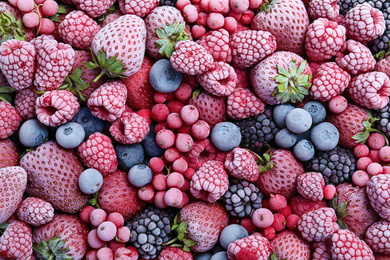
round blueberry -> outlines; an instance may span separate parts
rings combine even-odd
[[[21,125],[21,126],[19,130],[19,139],[22,144],[27,147],[31,148],[36,147],[41,144],[48,138],[49,132],[47,126],[46,126],[36,119],[31,119],[26,121]]]
[[[229,260],[227,253],[227,251],[221,251],[217,253],[216,253],[213,255],[212,256],[210,259],[211,260]]]
[[[195,256],[194,255],[194,260],[210,260],[212,256],[212,254],[207,252],[205,253],[201,253]]]
[[[293,133],[286,128],[284,128],[278,132],[275,136],[275,143],[281,148],[286,149],[290,148],[295,145],[296,141],[297,143],[298,135],[294,133]]]
[[[144,149],[145,155],[147,155],[149,157],[160,157],[164,152],[164,150],[160,147],[158,145],[156,141],[155,137],[150,137],[146,139],[145,138],[142,142],[142,145]]]
[[[310,129],[310,128],[312,124],[312,118],[310,114],[305,110],[301,108],[295,108],[289,112],[286,117],[286,125],[288,129],[292,132],[297,133],[302,133]]]
[[[160,59],[153,64],[150,70],[149,76],[150,82],[153,88],[157,91],[163,93],[170,93],[176,90],[180,86],[182,79],[182,74],[174,69],[171,64],[170,60],[166,59]]]
[[[310,141],[303,139],[302,139],[295,145],[293,149],[293,153],[296,158],[302,162],[305,162],[309,160],[313,157],[315,153],[315,149],[313,145]]]
[[[84,128],[79,124],[74,122],[70,122],[65,124],[58,127],[56,133],[56,140],[59,145],[66,149],[72,149],[78,147],[83,141],[85,137],[85,133]]]
[[[307,103],[306,103],[303,108],[304,109],[311,115],[312,119],[312,124],[315,125],[321,122],[325,119],[326,115],[326,109],[324,105],[320,102],[316,101],[311,101]]]
[[[85,136],[88,137],[92,134],[96,132],[103,132],[105,125],[105,121],[98,118],[92,115],[92,114],[88,107],[82,107],[72,120],[72,122],[75,122],[79,124],[83,127],[85,132]]]
[[[129,182],[134,186],[139,188],[147,185],[151,183],[153,177],[153,173],[151,169],[146,165],[142,164],[139,164],[134,166],[129,170],[128,175]]]
[[[222,122],[215,125],[210,134],[212,143],[220,150],[225,152],[230,151],[240,145],[241,139],[241,135],[240,128],[236,125],[230,122]]]
[[[274,121],[279,128],[283,128],[286,127],[286,123],[285,120],[288,113],[295,108],[293,105],[289,104],[279,104],[281,105],[276,105],[273,110],[273,114],[272,114]]]
[[[95,169],[91,168],[84,170],[80,175],[78,179],[78,184],[81,191],[86,194],[93,194],[99,191],[102,186],[103,182],[103,177],[101,173]]]
[[[332,124],[328,122],[323,122],[313,127],[311,131],[310,138],[315,148],[321,151],[328,151],[333,149],[337,146],[339,139],[339,132],[337,128]]]
[[[243,238],[248,236],[249,235],[247,230],[241,225],[237,224],[231,224],[227,226],[221,231],[219,238],[219,241],[221,245],[224,249],[227,249],[229,244],[235,241],[235,240]]]
[[[137,143],[132,145],[118,144],[115,147],[115,151],[117,156],[118,164],[118,168],[126,172],[128,172],[133,165],[142,164],[144,161],[144,156],[145,158],[144,150],[141,144]]]

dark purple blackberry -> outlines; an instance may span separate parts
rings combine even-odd
[[[382,11],[384,17],[385,23],[385,30],[383,34],[377,38],[370,42],[368,44],[373,54],[376,54],[382,51],[386,51],[389,49],[390,33],[390,2],[387,0],[369,0],[368,3],[375,8],[376,8]]]
[[[233,216],[242,218],[247,217],[251,217],[252,214],[256,209],[261,208],[262,204],[263,195],[260,191],[258,187],[254,184],[250,182],[236,179],[237,178],[232,178],[229,182],[229,186],[228,190],[224,193],[223,199],[225,203],[225,207],[228,212]]]
[[[345,15],[349,10],[358,5],[364,3],[368,1],[366,0],[339,0],[337,4],[340,6],[340,14]]]
[[[130,242],[133,246],[137,248],[141,258],[145,259],[149,259],[156,258],[164,247],[163,244],[167,242],[171,239],[170,232],[171,234],[171,228],[173,223],[174,213],[166,210],[159,209],[154,206],[150,206],[134,217],[127,225],[131,232],[130,237]]]
[[[158,5],[163,6],[171,6],[175,7],[176,5],[177,0],[160,0],[160,4]]]
[[[376,128],[381,131],[386,135],[386,137],[390,138],[390,101],[385,107],[379,110],[376,110],[374,116],[379,120],[375,122],[375,124]]]
[[[234,121],[235,124],[240,128],[242,137],[240,147],[249,149],[256,153],[260,153],[264,152],[264,148],[268,145],[273,145],[276,133],[280,130],[277,126],[273,119],[272,114],[272,107],[267,107],[263,113],[259,115],[254,117],[250,117],[242,120]]]
[[[356,163],[358,159],[353,155],[353,150],[338,146],[330,151],[317,152],[314,157],[304,164],[306,171],[311,172],[320,172],[323,176],[326,185],[329,184],[337,185],[346,182],[351,182],[352,175],[357,169]]]

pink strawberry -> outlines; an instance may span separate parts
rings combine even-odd
[[[274,194],[279,194],[284,196],[289,200],[296,192],[296,178],[305,172],[303,167],[301,163],[295,158],[291,151],[282,149],[276,149],[271,151],[270,157],[268,162],[266,166],[261,171],[257,184],[259,188],[263,193],[267,195]]]
[[[171,247],[167,247],[162,250],[158,257],[159,260],[169,260],[173,259],[180,260],[193,260],[193,256],[191,252],[184,251],[182,248],[178,247],[174,247],[170,246]]]
[[[77,182],[79,176],[83,170],[82,165],[74,151],[62,148],[56,142],[48,141],[37,147],[36,150],[28,152],[21,158],[20,165],[28,172],[28,185],[25,191],[31,196],[36,197],[44,200],[50,203],[56,209],[64,212],[71,213],[78,212],[81,208],[88,200],[88,196],[82,193],[79,188]]]
[[[0,141],[0,168],[2,168],[10,166],[19,166],[20,157],[20,153],[19,149],[15,143],[9,139],[3,139],[1,140]]]
[[[197,76],[199,84],[203,87],[206,91],[215,96],[227,96],[231,94],[234,90],[236,86],[238,79],[234,68],[227,63],[221,62],[215,62],[213,68],[205,72],[200,74]]]
[[[98,201],[99,206],[103,209],[108,213],[117,212],[121,214],[124,217],[125,221],[129,220],[139,213],[146,206],[144,202],[138,198],[137,191],[138,190],[135,186],[131,185],[128,180],[127,173],[117,170],[109,175],[105,176],[101,189],[99,190]]]
[[[239,239],[238,239],[233,242],[229,244],[227,250],[228,258],[232,260],[267,260],[271,253],[271,246],[269,241],[259,233],[254,233],[249,236]]]
[[[220,61],[229,63],[232,59],[232,51],[229,44],[229,32],[223,28],[216,30],[211,30],[203,35],[196,42],[207,50],[213,57],[215,61]]]
[[[27,184],[27,173],[22,167],[16,166],[8,166],[0,169],[0,192],[1,196],[0,203],[0,223],[5,222],[16,210],[18,205],[21,201]]]
[[[131,14],[136,15],[140,17],[143,17],[147,15],[159,5],[159,0],[119,0],[119,7],[122,13],[125,14]]]
[[[190,184],[190,189],[191,195],[197,198],[211,203],[215,202],[222,197],[227,190],[229,185],[228,176],[224,168],[223,163],[215,160],[210,160],[203,164],[195,173],[192,177]]]
[[[0,139],[5,139],[12,135],[18,128],[22,119],[19,115],[16,110],[9,102],[5,101],[0,101],[0,112],[1,110],[0,117]]]
[[[38,198],[34,197],[28,197],[22,201],[19,205],[17,211],[17,218],[22,221],[28,224],[28,225],[37,226],[43,225],[49,222],[53,219],[54,215],[54,208],[50,203]]]
[[[299,216],[301,216],[304,214],[323,207],[327,207],[327,205],[325,200],[317,201],[313,201],[309,199],[304,198],[302,195],[298,194],[294,196],[290,200],[289,204],[291,208],[293,213]]]
[[[33,253],[32,236],[32,232],[30,227],[25,223],[21,221],[14,221],[6,227],[5,231],[0,238],[0,258],[5,257],[6,259],[10,259],[23,260],[30,259]]]
[[[35,109],[36,99],[40,96],[36,91],[34,87],[30,87],[19,91],[16,93],[14,101],[15,105],[15,109],[22,119],[26,120],[34,118],[36,116]]]
[[[117,169],[118,163],[115,151],[110,137],[99,132],[95,132],[95,133],[89,136],[87,140],[80,144],[77,149],[78,156],[85,166],[96,169],[104,176],[114,172]]]
[[[66,90],[51,90],[53,91],[48,91],[43,94],[36,99],[36,103],[35,108],[37,117],[40,122],[48,126],[55,127],[70,121],[77,113],[80,109],[80,105],[77,99],[70,91]]]
[[[195,252],[205,252],[214,247],[218,240],[220,233],[228,224],[229,216],[224,207],[224,206],[217,202],[215,203],[208,203],[199,201],[195,201],[186,205],[180,210],[178,220],[186,223],[187,237],[197,243],[191,247],[191,250]]]
[[[14,39],[8,40],[1,44],[0,49],[0,69],[7,79],[8,83],[17,90],[25,89],[31,86],[33,82],[34,73],[35,67],[35,56],[36,52],[34,46],[30,43],[26,41],[21,41]]]
[[[38,227],[33,230],[33,242],[35,246],[34,250],[45,259],[55,259],[55,256],[61,257],[68,256],[68,258],[76,260],[82,260],[87,250],[87,234],[89,230],[86,224],[82,223],[76,215],[56,213],[52,221],[44,225]]]
[[[374,254],[371,249],[364,241],[360,239],[352,232],[346,229],[341,229],[334,233],[330,241],[331,241],[330,251],[333,259],[345,260],[350,259],[359,259],[357,258],[368,260],[375,260]]]
[[[139,115],[133,112],[124,112],[119,119],[113,122],[109,130],[113,138],[117,141],[123,144],[133,144],[141,142],[149,132],[149,125],[146,119]]]
[[[244,149],[238,147],[233,149],[232,151],[227,154],[224,162],[224,166],[227,172],[232,176],[236,178],[246,180],[250,182],[256,182],[258,178],[260,173],[259,168],[253,155],[248,150]]]
[[[253,18],[251,25],[251,30],[261,30],[269,32],[276,37],[277,49],[279,51],[288,51],[293,52],[299,55],[304,55],[304,42],[305,36],[309,23],[309,17],[303,2],[299,0],[282,0],[280,1],[264,1],[260,8],[260,12]]]
[[[265,108],[265,103],[259,98],[248,88],[240,88],[236,87],[234,91],[228,96],[227,101],[227,113],[228,117],[232,119],[239,120],[247,118],[252,116],[256,116],[264,112]]]
[[[310,247],[308,243],[302,239],[299,235],[292,231],[288,230],[284,230],[275,235],[274,239],[270,241],[271,246],[271,250],[275,252],[276,258],[282,260],[282,259],[297,260],[309,260],[311,256]]]
[[[325,183],[321,173],[315,172],[307,172],[298,176],[297,177],[297,189],[298,193],[302,195],[304,197],[313,201],[320,201],[323,199],[324,195],[323,188],[324,190]]]
[[[71,0],[76,5],[78,9],[83,11],[87,13],[90,17],[95,18],[102,15],[103,14],[114,4],[115,0],[88,0],[90,1],[84,0]],[[68,1],[70,1],[69,0],[65,0]]]
[[[91,46],[93,38],[100,28],[95,21],[82,11],[76,10],[67,14],[58,27],[58,31],[61,38],[65,43],[69,44],[73,47],[79,49],[89,50]]]

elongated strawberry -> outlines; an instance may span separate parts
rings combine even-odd
[[[2,139],[4,140],[0,140],[0,168],[2,168],[10,166],[19,166],[20,157],[20,153],[19,149],[15,143],[9,139]]]
[[[301,260],[309,260],[311,256],[309,244],[304,240],[300,236],[294,232],[290,230],[284,230],[276,235],[274,239],[270,241],[271,246],[271,250],[275,252],[277,259]]]

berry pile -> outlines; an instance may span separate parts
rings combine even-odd
[[[390,228],[390,64],[390,4],[384,0],[70,0],[0,0],[0,259],[44,259],[107,260],[122,259],[231,260],[390,259]]]

